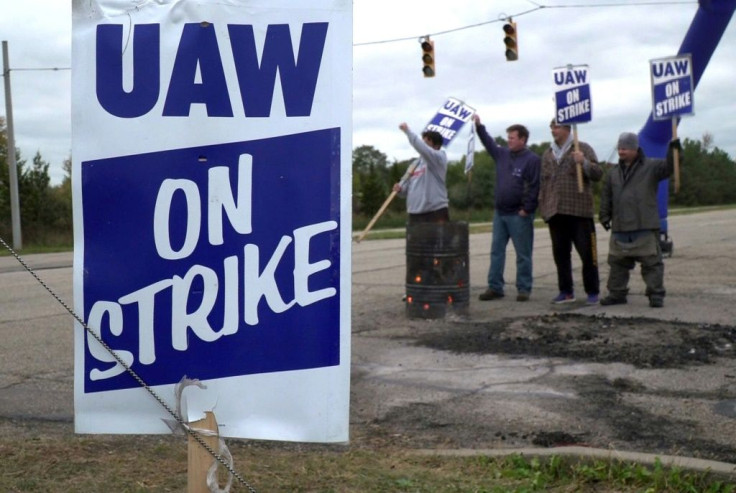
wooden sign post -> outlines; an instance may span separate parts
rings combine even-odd
[[[578,188],[578,193],[583,193],[584,189],[583,173],[582,164],[580,163],[576,163],[576,168]],[[577,124],[573,124],[574,149],[577,153],[579,150],[579,144],[577,128]]]
[[[357,237],[356,242],[360,243],[371,229],[376,222],[382,215],[395,197],[399,193],[393,190],[388,197],[360,235]],[[411,175],[416,167],[416,160],[408,168],[400,180],[399,184],[403,184]]]
[[[674,194],[678,193],[680,188],[679,149],[673,149],[674,173]],[[672,140],[677,139],[677,130],[678,122],[676,117],[672,117]]]
[[[192,436],[188,436],[188,482],[187,493],[210,493],[210,489],[207,484],[207,473],[216,459],[196,441]],[[212,432],[212,434],[203,434],[202,437],[205,443],[213,450],[218,450],[219,435],[217,423],[213,412],[207,411],[203,419],[189,423],[192,428],[196,430],[206,430]]]

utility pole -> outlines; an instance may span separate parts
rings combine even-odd
[[[13,247],[16,251],[22,249],[21,225],[20,216],[19,195],[15,145],[14,136],[10,80],[10,74],[8,50],[8,44],[6,40],[2,41],[3,61],[3,73],[5,93],[6,117],[7,151],[7,163],[9,171],[9,181]]]

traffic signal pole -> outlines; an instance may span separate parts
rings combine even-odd
[[[10,81],[10,74],[8,50],[8,44],[6,40],[2,41],[3,63],[3,73],[5,94],[6,116],[7,154],[7,163],[9,171],[9,179],[10,199],[13,245],[14,250],[22,250],[22,244],[18,183],[15,146]]]

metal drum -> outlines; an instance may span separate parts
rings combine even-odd
[[[406,271],[406,313],[409,318],[435,319],[444,317],[448,313],[467,314],[470,286],[469,279],[468,224],[464,222],[448,222],[446,223],[419,223],[407,226],[406,247],[407,266]]]

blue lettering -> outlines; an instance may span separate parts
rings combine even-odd
[[[329,23],[307,23],[303,25],[297,58],[294,55],[288,24],[268,25],[263,51],[259,59],[252,25],[228,25],[237,77],[244,111],[247,117],[266,117],[270,116],[277,71],[280,77],[286,117],[310,116]],[[98,100],[104,111],[121,118],[136,118],[150,112],[157,103],[160,96],[160,26],[156,24],[134,25],[133,29],[133,88],[127,93],[123,87],[123,25],[98,25],[96,44],[96,91]],[[188,116],[192,104],[204,104],[209,117],[232,117],[233,113],[224,69],[214,28],[209,24],[187,23],[183,29],[175,59],[163,110],[163,116]],[[198,70],[201,80],[197,80]]]
[[[689,64],[687,59],[682,59],[684,60],[677,60],[675,63],[677,73],[680,74],[684,75],[688,73],[688,66]]]
[[[268,117],[270,113],[277,69],[280,76],[286,116],[310,116],[327,31],[328,23],[307,23],[303,25],[297,61],[294,56],[289,28],[287,24],[269,25],[259,66],[254,34],[252,25],[232,25],[228,26],[243,106],[246,116],[257,117]]]
[[[658,78],[663,76],[663,64],[661,63],[655,63],[652,67],[653,75]]]
[[[108,113],[121,118],[135,118],[146,114],[154,107],[159,97],[160,83],[160,42],[159,26],[154,24],[135,25],[133,32],[133,87],[129,93],[123,89],[123,25],[98,25],[96,43],[96,93],[99,103]]]
[[[205,104],[208,117],[232,117],[233,113],[229,98],[227,84],[214,28],[211,24],[187,23],[184,27],[178,48],[162,116],[188,116],[192,103],[199,103]],[[201,83],[195,83],[196,74],[198,66],[201,78]]]
[[[448,112],[456,115],[460,106],[459,104],[454,104],[450,101],[446,101],[444,108],[448,110]]]
[[[675,60],[674,62],[656,63],[652,66],[652,70],[654,77],[659,78],[664,76],[687,75],[689,71],[689,62],[686,58],[681,60]]]
[[[554,72],[554,81],[556,85],[582,84],[586,84],[587,74],[587,70],[580,70],[561,72]]]

